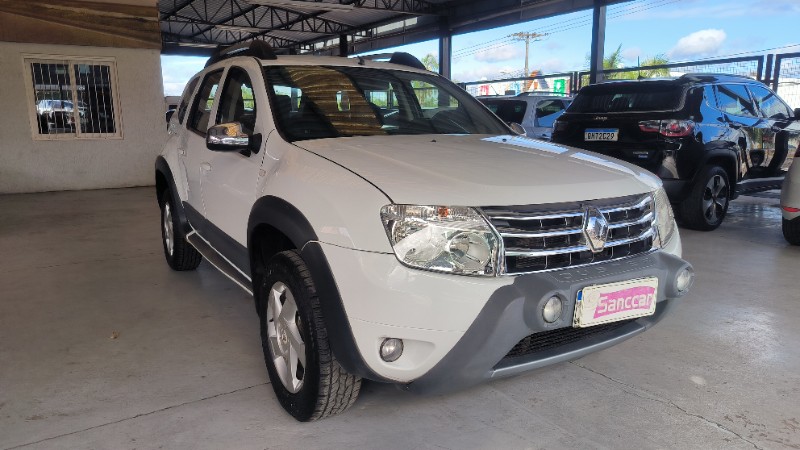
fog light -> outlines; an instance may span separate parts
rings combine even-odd
[[[380,347],[380,355],[383,360],[387,362],[391,362],[395,361],[402,355],[403,351],[403,343],[401,339],[393,338],[386,338],[382,343]]]
[[[556,296],[552,296],[546,303],[543,308],[542,314],[544,321],[548,323],[552,323],[556,321],[561,317],[562,311],[562,301],[560,297]]]
[[[676,287],[679,292],[684,293],[692,286],[694,278],[694,273],[692,269],[686,266],[679,274],[676,280]]]

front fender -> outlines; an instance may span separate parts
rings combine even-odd
[[[320,242],[359,250],[388,253],[393,252],[380,218],[380,208],[393,202],[374,185],[350,170],[322,157],[276,138],[276,132],[269,136],[267,147],[270,156],[265,158],[263,184],[259,190],[258,197],[270,196],[282,199],[297,210],[302,212],[315,236]],[[271,155],[279,155],[278,159]]]
[[[349,373],[373,380],[386,381],[367,366],[356,344],[340,292],[327,259],[314,229],[302,212],[285,200],[272,196],[261,197],[254,205],[248,223],[248,248],[251,253],[251,261],[255,260],[252,252],[257,251],[252,244],[254,234],[259,226],[266,225],[288,237],[294,247],[298,249],[311,274],[320,303],[331,349],[340,365]]]

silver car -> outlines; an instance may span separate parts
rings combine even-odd
[[[483,96],[477,98],[499,117],[508,124],[517,123],[525,127],[527,137],[550,140],[552,132],[552,128],[555,121],[571,103],[572,99],[566,96],[548,93],[524,93],[514,96]]]

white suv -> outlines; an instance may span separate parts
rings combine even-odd
[[[395,54],[389,63],[333,57],[277,56],[259,43],[213,56],[206,68],[189,82],[178,110],[169,122],[170,137],[155,166],[165,257],[173,270],[195,270],[203,257],[255,297],[267,370],[278,400],[297,420],[313,420],[346,410],[356,399],[362,378],[393,383],[421,392],[441,392],[575,358],[614,345],[651,327],[689,289],[693,278],[692,266],[680,258],[681,244],[669,204],[658,180],[643,169],[594,154],[517,136],[475,99],[445,78],[429,72],[409,54]]]

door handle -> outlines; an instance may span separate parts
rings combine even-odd
[[[178,151],[179,155],[184,156],[186,155],[186,149],[184,148],[179,148]]]
[[[202,162],[200,165],[202,171],[208,172],[212,170],[212,167],[210,163],[206,162]]]

